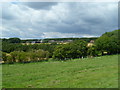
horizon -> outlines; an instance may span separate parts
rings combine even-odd
[[[25,38],[13,37],[1,37],[0,39],[7,39],[14,38],[18,38],[22,40],[29,40],[34,39],[32,40],[37,39],[39,40],[40,39],[40,40],[43,39],[63,39],[65,38]],[[99,38],[97,37],[66,37],[66,39],[68,38],[72,39],[70,38]]]

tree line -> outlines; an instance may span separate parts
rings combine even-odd
[[[10,53],[1,52],[2,54],[2,58],[5,64],[6,63],[12,63],[19,62],[24,63],[33,62],[46,61],[48,60],[49,56],[49,52],[48,51],[40,50],[33,50],[29,52],[19,51],[14,51]]]
[[[19,38],[16,37],[12,38],[8,38],[10,39],[3,38],[2,40],[3,42],[14,43],[24,43],[28,42],[31,43],[33,41],[41,41],[42,39],[43,43],[47,43],[51,40],[58,41],[59,42],[60,41],[71,40],[75,41],[73,40],[83,40],[89,42],[91,40],[95,40],[99,37],[86,38],[55,38],[41,39],[30,39],[22,40]]]
[[[13,41],[17,43],[14,43],[11,41],[8,42],[8,41],[3,40],[2,45],[2,58],[6,63],[21,62],[26,62],[41,61],[45,61],[49,59],[49,58],[53,58],[53,60],[65,60],[77,58],[93,57],[103,55],[119,54],[120,52],[120,41],[118,33],[119,35],[120,30],[114,30],[116,31],[108,32],[104,33],[103,35],[96,39],[93,45],[89,46],[88,47],[88,42],[84,40],[74,40],[74,41],[67,44],[61,44],[63,45],[55,44],[43,44],[25,45],[21,45],[23,44],[19,43],[19,40],[15,40]]]

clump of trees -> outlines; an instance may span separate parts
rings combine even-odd
[[[23,63],[32,62],[45,61],[47,61],[49,57],[49,52],[48,51],[40,50],[33,50],[29,52],[19,51],[14,51],[10,53],[8,53],[2,52],[2,58],[5,63],[10,63],[19,62]]]
[[[120,32],[120,30],[114,30],[116,31],[108,32],[107,32],[100,37],[96,40],[95,45],[97,46],[97,50],[101,52],[103,56],[105,51],[106,52],[108,52],[106,53],[110,55],[111,54],[116,54],[120,53],[120,37],[119,39],[120,36],[118,35]]]
[[[86,57],[87,53],[87,49],[86,45],[87,47],[87,42],[82,40],[77,40],[73,42],[68,44],[62,45],[56,47],[54,52],[53,53],[53,58],[56,59],[64,60],[67,59],[72,59],[77,58]]]
[[[118,35],[120,32],[120,30],[114,30],[116,31],[108,32],[107,32],[97,39],[96,39],[94,44],[91,46],[87,47],[87,42],[81,40],[77,40],[71,43],[64,45],[59,46],[55,48],[55,51],[53,53],[53,58],[56,58],[61,60],[70,59],[76,58],[87,57],[92,57],[102,55],[108,54],[107,55],[115,54],[119,54],[120,52],[120,36]]]
[[[21,39],[16,37],[12,38],[6,39],[5,38],[1,40],[4,42],[13,43],[20,43],[21,41]]]
[[[2,46],[2,51],[8,53],[15,51],[21,51],[28,52],[32,50],[37,50],[42,49],[42,50],[50,52],[50,57],[52,57],[54,48],[56,48],[54,47],[58,45],[54,44],[50,44],[52,45],[48,44],[43,44],[45,43],[41,44],[27,45],[23,45],[20,43],[11,43],[3,41],[2,44],[3,48]]]

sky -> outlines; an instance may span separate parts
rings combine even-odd
[[[27,39],[31,38],[35,39],[54,38],[64,38],[75,37],[79,38],[84,37],[97,37],[102,35],[103,33],[111,31],[118,29],[118,3],[116,2],[3,2],[5,3],[0,3],[1,4],[0,7],[0,12],[2,12],[2,15],[0,16],[0,20],[2,20],[2,24],[0,24],[0,31],[2,31],[2,32],[1,36],[6,38],[17,37],[23,39]]]

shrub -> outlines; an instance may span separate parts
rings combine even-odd
[[[14,63],[11,55],[8,55],[7,57],[7,61],[4,63],[13,64]]]
[[[87,52],[88,56],[98,56],[99,52],[97,49],[98,48],[94,45],[90,47],[89,46]]]
[[[7,60],[7,56],[5,52],[2,52],[2,59],[5,63]]]

